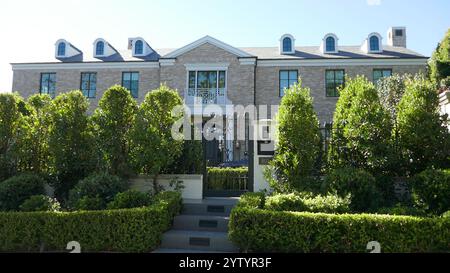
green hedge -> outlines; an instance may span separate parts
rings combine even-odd
[[[229,228],[230,239],[244,251],[257,252],[333,252],[342,253],[367,252],[366,247],[369,241],[377,241],[381,244],[382,252],[431,252],[450,251],[450,218],[424,218],[405,216],[397,216],[362,214],[344,214],[340,215],[332,214],[297,212],[277,212],[239,205],[232,211]]]
[[[314,197],[312,196],[302,196],[299,194],[292,193],[290,194],[276,194],[266,199],[264,208],[269,210],[278,211],[312,212],[331,213],[350,213],[350,195],[346,198],[342,198],[336,195],[332,195],[330,194],[325,196],[319,195]]]
[[[246,181],[248,180],[248,168],[243,167],[241,168],[208,168],[208,190],[243,190],[245,189],[239,189],[239,185],[246,185]]]
[[[162,235],[171,225],[173,217],[181,209],[181,194],[172,192],[160,194],[150,207],[124,210],[87,211],[62,213],[45,213],[41,212],[31,213],[0,213],[0,252],[37,252],[43,244],[46,251],[66,251],[67,242],[74,241],[80,242],[82,252],[148,252],[158,247]]]

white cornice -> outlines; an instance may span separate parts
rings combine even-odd
[[[207,43],[211,44],[240,57],[252,57],[251,55],[246,52],[225,43],[214,38],[209,36],[206,36],[194,42],[176,50],[162,57],[167,58],[175,58],[196,48],[202,45]]]
[[[363,65],[372,66],[380,66],[387,65],[385,66],[400,65],[427,65],[427,59],[340,59],[332,60],[328,59],[302,60],[294,60],[257,60],[257,66],[262,67],[294,66],[365,66]]]
[[[173,66],[175,63],[176,59],[160,59],[159,62],[161,66]]]
[[[254,58],[241,58],[239,59],[240,65],[256,65],[256,60],[258,59]]]
[[[228,63],[195,63],[191,64],[185,64],[186,69],[190,71],[196,71],[203,70],[207,71],[211,70],[213,71],[224,70],[228,70],[228,68],[230,64]]]
[[[74,69],[81,69],[79,70],[88,69],[136,69],[155,68],[159,68],[159,62],[103,62],[99,62],[97,63],[94,62],[90,63],[51,63],[17,64],[11,64],[13,71],[20,70],[51,70]]]

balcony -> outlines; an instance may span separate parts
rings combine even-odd
[[[191,106],[198,105],[202,105],[204,106],[214,104],[223,106],[227,105],[227,88],[188,88],[185,93],[185,101],[186,105]]]

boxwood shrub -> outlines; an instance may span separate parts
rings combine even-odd
[[[208,168],[208,186],[210,190],[236,190],[238,185],[244,185],[248,178],[248,168],[243,167],[241,168]]]
[[[0,210],[5,211],[18,211],[23,202],[30,198],[31,196],[44,194],[45,191],[44,186],[44,180],[40,177],[36,175],[30,174],[24,174],[12,177],[0,183]]]
[[[231,239],[242,251],[257,252],[291,252],[360,253],[367,252],[366,247],[369,241],[379,241],[383,252],[450,252],[450,219],[445,217],[425,218],[406,216],[374,215],[370,214],[331,214],[300,212],[285,212],[265,210],[241,205],[232,210],[229,228],[229,235]]]
[[[47,251],[61,251],[65,252],[67,243],[71,241],[76,241],[80,243],[82,252],[148,252],[158,247],[163,233],[170,227],[174,214],[178,213],[181,207],[181,195],[177,193],[163,193],[156,198],[154,203],[148,207],[132,209],[116,210],[68,212],[61,213],[41,212],[24,213],[10,212],[0,213],[0,252],[38,252],[42,246]]]
[[[347,198],[342,198],[336,195],[332,195],[330,194],[325,196],[319,195],[314,197],[310,196],[301,196],[300,194],[293,193],[289,194],[277,194],[267,198],[265,204],[265,208],[269,210],[282,211],[316,212],[333,213],[346,213],[350,212],[350,196],[345,197]]]
[[[108,204],[108,209],[120,209],[135,208],[147,206],[152,202],[152,196],[148,193],[141,192],[134,190],[128,190],[128,191],[120,193],[117,194],[113,200],[113,201]]]

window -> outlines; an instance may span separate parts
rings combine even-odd
[[[81,88],[80,88],[84,96],[86,96],[88,98],[95,98],[96,94],[96,86],[97,74],[95,73],[81,73]]]
[[[103,56],[104,54],[104,47],[105,45],[103,41],[99,41],[98,43],[97,41],[96,48],[96,55],[99,56]]]
[[[122,86],[130,91],[132,95],[134,98],[138,98],[139,82],[139,73],[137,72],[124,72],[122,76]]]
[[[294,51],[292,49],[292,42],[291,38],[287,37],[283,39],[283,52],[290,52]]]
[[[379,43],[379,38],[376,36],[371,36],[370,39],[370,51],[378,51],[380,50]]]
[[[398,37],[402,37],[403,35],[403,30],[401,29],[396,29],[395,32],[395,36]]]
[[[392,69],[374,69],[373,72],[373,83],[375,84],[382,78],[386,77],[390,77],[392,74]]]
[[[333,37],[328,37],[326,40],[326,52],[334,52],[336,51],[335,40]]]
[[[66,54],[66,44],[63,42],[62,42],[58,44],[57,56],[65,56]]]
[[[56,83],[56,73],[43,73],[41,74],[40,85],[40,94],[47,94],[51,96],[53,98],[55,97]]]
[[[345,71],[343,70],[327,70],[326,73],[326,96],[329,97],[339,97],[339,88],[345,84]]]
[[[194,96],[203,98],[203,103],[217,103],[218,97],[222,97],[225,95],[226,83],[226,71],[189,71],[189,76],[188,85],[189,83],[188,92],[189,96]]]
[[[137,40],[135,43],[135,55],[142,55],[143,53],[143,42],[141,40]]]
[[[283,70],[281,71],[280,72],[280,76],[279,91],[280,97],[283,97],[285,93],[285,90],[290,88],[293,85],[298,83],[298,71],[296,70]]]

